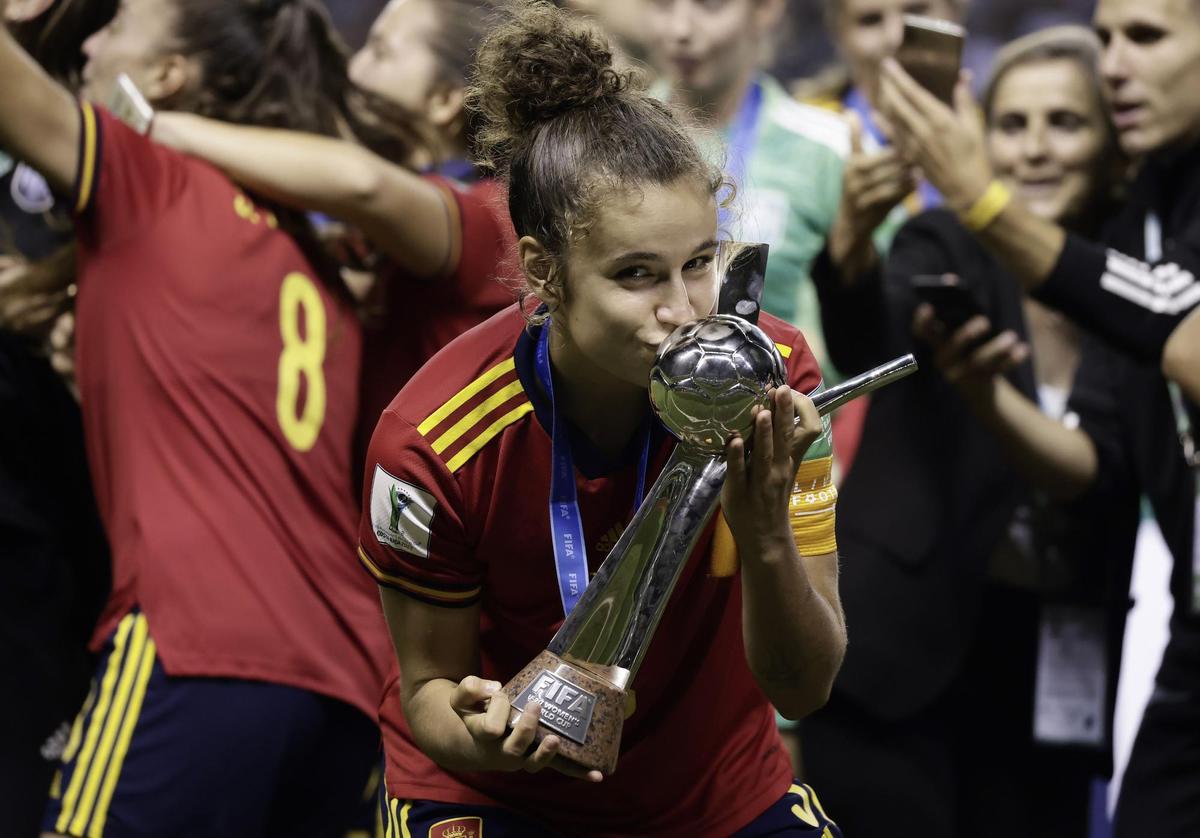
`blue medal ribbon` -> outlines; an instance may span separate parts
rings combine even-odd
[[[759,79],[754,79],[745,94],[730,129],[728,168],[731,178],[738,189],[742,190],[745,173],[757,139],[757,124],[762,102],[763,91]],[[719,212],[719,224],[724,229],[728,229],[731,219],[730,209],[722,207]]]
[[[538,338],[535,356],[536,373],[550,401],[552,412],[552,458],[549,512],[555,564],[564,616],[570,614],[589,582],[586,544],[578,502],[574,467],[567,424],[555,403],[548,347],[550,323],[547,319]],[[637,510],[642,503],[649,458],[652,422],[648,416],[644,426],[633,510]]]

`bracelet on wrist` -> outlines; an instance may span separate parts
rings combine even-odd
[[[958,214],[960,222],[972,232],[980,232],[988,227],[1007,207],[1012,201],[1012,192],[998,180],[992,180],[982,195],[966,210]]]

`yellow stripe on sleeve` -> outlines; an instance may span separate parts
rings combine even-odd
[[[93,190],[93,180],[95,176],[96,162],[97,136],[96,118],[92,106],[86,102],[80,102],[80,109],[82,120],[82,151],[79,163],[79,187],[75,209],[76,214],[84,212],[89,205]]]
[[[463,466],[467,461],[486,445],[489,441],[506,428],[534,409],[532,403],[525,402],[502,416],[477,436],[472,442],[465,446],[447,462],[447,469],[453,473]]]
[[[421,435],[425,436],[468,400],[505,374],[515,369],[515,361],[510,358],[489,370],[466,387],[461,390],[426,419],[419,424],[418,430]]]
[[[517,380],[495,393],[463,417],[431,444],[435,453],[440,454],[469,431],[489,413],[523,391],[523,384]]]
[[[793,351],[792,346],[776,342],[775,345],[777,349],[785,360],[789,359]]]
[[[154,641],[147,636],[141,658],[128,708],[122,721],[111,763],[105,775],[89,834],[89,838],[102,838],[108,811],[140,714],[155,660],[156,648]],[[140,618],[145,625],[144,616]]]
[[[126,658],[111,710],[108,714],[100,742],[89,770],[87,779],[75,815],[70,824],[70,831],[75,834],[82,834],[91,819],[101,784],[105,778],[119,729],[125,716],[137,674],[140,667],[147,638],[147,625],[144,615],[138,614],[133,627],[129,653]]]
[[[451,602],[462,602],[477,597],[481,592],[482,586],[465,591],[458,591],[450,592],[424,586],[399,576],[386,573],[373,562],[360,545],[357,552],[360,560],[372,576],[380,583],[401,588],[410,592],[434,599]]]
[[[107,720],[108,712],[116,686],[128,637],[135,621],[135,615],[131,614],[123,618],[117,629],[112,652],[100,688],[99,697],[89,725],[82,752],[74,766],[71,780],[64,798],[60,815],[56,822],[55,831],[64,834],[68,832],[85,776],[89,772],[98,740]]]

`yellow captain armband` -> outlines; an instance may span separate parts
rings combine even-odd
[[[794,541],[800,554],[806,556],[818,556],[836,552],[837,548],[835,533],[837,490],[832,480],[832,457],[823,457],[802,463],[795,482],[789,505],[789,513]]]
[[[966,210],[958,215],[960,222],[972,232],[980,232],[987,228],[1005,209],[1010,203],[1012,199],[1012,192],[998,180],[992,180],[983,194]]]

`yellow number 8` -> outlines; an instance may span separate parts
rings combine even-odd
[[[326,350],[326,317],[324,305],[316,286],[307,276],[295,272],[285,276],[280,293],[280,328],[283,344],[278,371],[277,418],[285,438],[299,452],[308,452],[316,442],[324,420],[326,401],[326,385],[322,367]],[[301,415],[297,416],[301,377],[307,379],[307,393]],[[301,336],[299,326],[300,310],[304,313],[305,335]]]

